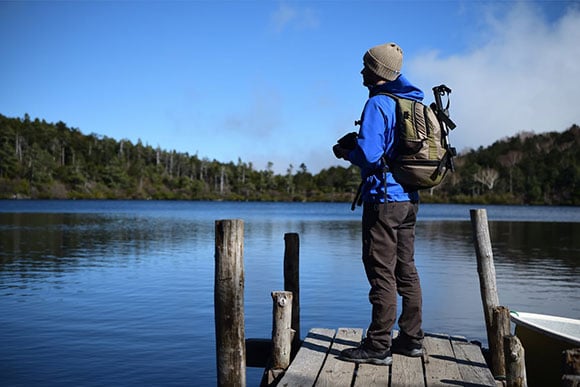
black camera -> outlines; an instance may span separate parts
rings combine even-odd
[[[345,149],[351,150],[357,147],[357,140],[358,136],[357,132],[351,132],[338,139],[337,142],[339,146]],[[337,152],[333,150],[334,152],[336,157],[340,157],[335,153]]]
[[[354,149],[357,145],[357,140],[358,136],[357,132],[350,132],[345,135],[339,139],[337,140],[337,144],[342,148],[350,150]],[[340,155],[337,152],[335,148],[336,147],[333,147],[333,151],[336,157],[340,159]]]

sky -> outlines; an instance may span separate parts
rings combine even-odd
[[[55,123],[60,121],[83,132],[158,147],[221,162],[251,163],[256,170],[266,170],[269,164],[276,173],[296,172],[303,163],[311,174],[333,166],[348,166],[347,161],[334,159],[331,149],[337,138],[354,129],[369,92],[361,84],[362,57],[368,48],[387,42],[396,42],[404,49],[403,74],[425,92],[425,102],[433,102],[432,87],[443,83],[451,88],[450,113],[457,126],[449,138],[460,153],[524,132],[564,131],[580,121],[580,1],[391,0],[247,1],[142,0],[94,1],[0,1],[0,113],[11,118],[28,116]]]

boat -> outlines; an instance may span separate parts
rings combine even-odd
[[[580,348],[580,319],[515,311],[510,311],[510,317],[515,326],[515,334],[521,342],[525,352],[526,373],[529,386],[559,386],[561,381],[562,352],[568,349]]]
[[[563,317],[541,314],[510,311],[511,320],[516,324],[516,327],[524,327],[551,338],[557,341],[568,343],[576,347],[580,347],[580,319],[575,319]]]

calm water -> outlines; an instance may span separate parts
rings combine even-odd
[[[271,332],[271,291],[283,289],[283,269],[284,233],[300,233],[300,262],[302,338],[311,327],[367,327],[370,311],[367,299],[368,286],[360,260],[360,208],[352,214],[348,204],[83,201],[0,201],[0,384],[9,386],[136,385],[213,386],[216,380],[213,308],[214,220],[241,218],[245,224],[245,299],[246,337],[268,337]],[[500,302],[512,309],[580,318],[580,208],[436,205],[421,205],[417,231],[416,258],[424,289],[424,330],[457,334],[486,343],[484,323],[469,215],[469,208],[488,208]],[[258,385],[262,369],[248,369],[248,385]]]

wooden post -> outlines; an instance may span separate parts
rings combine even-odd
[[[500,306],[497,290],[495,269],[493,260],[493,256],[486,211],[485,209],[471,209],[470,213],[474,239],[477,261],[477,267],[480,283],[480,289],[484,312],[488,340],[492,362],[492,372],[494,375],[505,375],[505,365],[501,367],[496,366],[505,362],[503,352],[494,337],[497,337],[497,332],[494,334],[495,325],[493,319],[493,308]]]
[[[499,306],[499,300],[497,290],[492,248],[489,232],[486,209],[472,209],[470,212],[474,237],[474,241],[477,259],[477,267],[480,280],[480,288],[482,300],[484,304],[484,311],[487,327],[491,326],[492,322],[492,311],[493,307]]]
[[[491,368],[495,379],[505,379],[506,375],[506,359],[504,355],[504,336],[510,335],[510,316],[509,309],[503,306],[497,306],[492,309],[492,325],[490,330],[489,345],[490,349],[494,348],[498,356],[492,356],[491,360],[492,362]]]
[[[273,306],[273,321],[272,342],[273,346],[272,361],[272,369],[286,369],[290,363],[290,359],[292,335],[291,320],[293,292],[281,291],[272,292]]]
[[[284,291],[272,291],[273,307],[272,338],[272,354],[271,361],[263,376],[261,386],[271,386],[276,384],[290,364],[291,359],[293,331],[291,327],[292,315],[292,292]]]
[[[293,296],[292,301],[292,319],[291,326],[294,332],[294,338],[292,344],[292,358],[298,350],[300,346],[301,337],[300,332],[300,306],[299,297],[300,293],[299,286],[299,235],[296,233],[286,233],[284,236],[285,243],[284,260],[284,290],[287,291],[292,292]]]
[[[580,348],[574,348],[562,352],[563,360],[562,368],[563,372],[562,381],[561,383],[562,387],[580,387]]]
[[[525,351],[519,339],[513,335],[506,335],[504,338],[504,353],[506,364],[506,377],[507,387],[527,387],[527,382],[525,366]]]
[[[215,224],[215,271],[214,294],[215,323],[217,365],[217,386],[246,386],[246,363],[244,317],[244,283],[243,242],[244,226],[242,220],[217,220]]]

